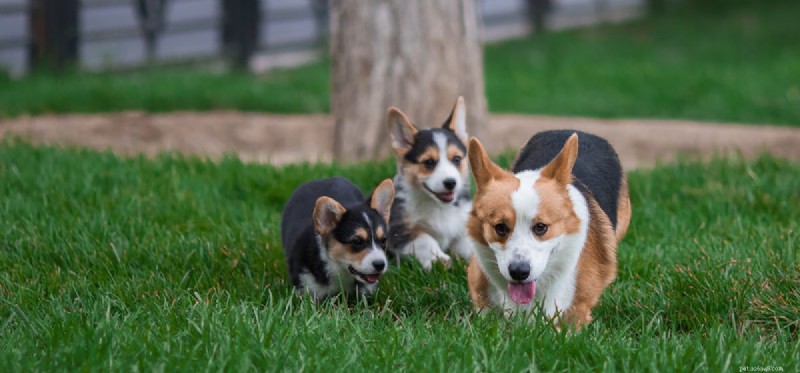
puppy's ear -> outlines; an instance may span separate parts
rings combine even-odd
[[[449,118],[444,124],[444,128],[449,129],[455,133],[463,142],[467,142],[469,137],[468,136],[466,128],[466,110],[463,97],[459,96]]]
[[[376,188],[372,195],[370,202],[370,207],[378,212],[383,218],[388,225],[390,218],[390,213],[395,194],[394,186],[391,179],[385,179]]]
[[[579,142],[577,133],[573,133],[568,139],[559,154],[547,165],[542,169],[541,174],[543,177],[552,178],[562,185],[566,185],[572,183],[572,170],[578,155]]]
[[[415,136],[418,131],[404,114],[398,109],[394,107],[391,107],[388,112],[387,120],[388,126],[392,141],[392,146],[399,152],[406,152],[413,145]]]
[[[316,202],[313,214],[313,219],[316,232],[322,235],[326,235],[332,232],[340,221],[346,210],[343,206],[333,199],[329,197],[319,197]]]
[[[478,188],[481,189],[493,180],[498,180],[508,176],[510,174],[492,162],[481,143],[474,136],[469,143],[468,155],[470,167]]]

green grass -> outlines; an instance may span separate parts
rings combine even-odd
[[[713,11],[674,9],[656,17],[614,25],[605,25],[488,45],[485,49],[485,77],[490,111],[582,116],[680,118],[737,122],[800,125],[800,27],[796,15],[800,13],[800,2],[789,0],[766,0],[757,2],[740,1],[728,6],[719,0]],[[101,74],[75,73],[58,76],[37,74],[18,80],[0,79],[0,117],[28,114],[130,110],[156,111],[229,109],[286,113],[328,112],[330,80],[327,61],[318,61],[302,68],[273,72],[260,77],[178,69]]]
[[[111,153],[44,147],[5,141],[0,150],[0,371],[215,371],[219,370],[344,371],[486,371],[557,370],[736,372],[743,366],[776,366],[796,373],[800,359],[800,264],[797,251],[800,214],[800,164],[764,157],[751,161],[719,158],[708,163],[683,162],[629,174],[634,216],[631,228],[619,251],[620,277],[605,293],[595,312],[596,321],[580,334],[566,336],[539,320],[535,325],[493,314],[482,318],[471,311],[463,266],[424,273],[416,262],[406,261],[389,271],[372,303],[349,304],[334,301],[316,305],[294,297],[287,284],[279,233],[280,210],[293,188],[307,179],[344,174],[366,189],[393,173],[393,161],[346,166],[294,165],[283,168],[243,163],[232,157],[216,163],[175,155],[164,155],[155,159],[115,157]]]
[[[800,1],[762,1],[748,6],[705,13],[680,9],[663,16],[641,21],[555,33],[539,38],[511,41],[486,48],[485,58],[487,98],[492,111],[607,117],[650,117],[800,125],[800,47],[800,26],[795,15],[800,14]]]
[[[125,110],[141,110],[155,112],[186,110],[233,109],[248,111],[267,111],[285,113],[300,113],[323,112],[328,110],[329,73],[321,60],[313,64],[290,70],[280,70],[257,76],[237,72],[223,73],[214,73],[196,69],[155,69],[124,73],[89,73],[73,72],[60,75],[44,73],[33,74],[18,80],[0,79],[0,117],[26,114],[111,112]]]

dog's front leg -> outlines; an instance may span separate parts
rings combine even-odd
[[[468,236],[464,235],[456,239],[451,246],[451,251],[453,251],[464,259],[469,260],[473,256],[474,250],[474,242]]]
[[[430,235],[422,233],[409,243],[405,251],[410,253],[417,258],[425,270],[431,270],[432,266],[435,261],[440,261],[446,268],[450,268],[451,264],[451,258],[443,251],[438,242]]]

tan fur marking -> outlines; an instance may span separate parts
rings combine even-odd
[[[485,246],[490,242],[505,242],[513,231],[516,219],[516,215],[511,199],[511,194],[519,188],[519,180],[511,173],[502,169],[492,161],[479,141],[473,137],[469,144],[469,157],[471,170],[476,182],[477,190],[473,203],[473,207],[467,225],[467,232],[475,241]],[[509,228],[508,234],[504,237],[499,237],[496,233],[494,226],[500,223],[505,223]]]
[[[431,174],[435,170],[426,168],[423,163],[426,159],[431,159],[437,162],[439,161],[439,152],[436,147],[430,146],[419,157],[417,163],[408,162],[404,159],[402,167],[405,177],[410,179],[408,181],[414,184],[418,183],[420,178]]]
[[[516,179],[513,174],[503,169],[491,161],[483,146],[477,138],[473,137],[470,141],[468,149],[468,155],[471,171],[477,186],[479,190],[485,188],[491,180],[500,180],[510,178]]]
[[[434,235],[436,232],[427,222],[423,221],[419,221],[414,225],[409,227],[408,233],[413,240],[417,238],[423,234]]]
[[[623,173],[620,188],[617,217],[616,234],[617,242],[620,242],[625,236],[630,224],[632,212],[627,181],[626,177]]]
[[[536,238],[542,240],[548,240],[563,234],[574,234],[579,232],[580,228],[580,220],[574,211],[573,204],[569,197],[568,191],[565,186],[559,184],[555,181],[551,179],[539,178],[535,183],[535,188],[541,198],[538,211],[536,216],[531,224],[531,228],[534,223],[540,222],[548,225],[548,229],[545,235]]]
[[[477,257],[473,256],[468,267],[468,283],[470,295],[474,308],[479,310],[491,307],[488,290],[490,285],[488,279],[479,266]]]
[[[465,155],[460,148],[454,145],[449,145],[447,148],[447,159],[452,161],[456,156],[461,157],[461,161],[457,168],[462,175],[465,174],[467,167],[467,160],[465,159]]]
[[[368,255],[370,250],[365,249],[358,252],[353,253],[351,245],[342,243],[337,240],[332,236],[324,237],[328,250],[329,256],[335,261],[343,263],[359,263]]]
[[[399,159],[403,159],[410,149],[411,148],[407,148],[398,147],[394,148],[396,156]]]
[[[401,160],[410,149],[415,140],[416,135],[418,132],[417,128],[413,125],[404,113],[395,107],[390,107],[387,114],[387,124],[389,131],[392,144],[398,158]]]
[[[355,237],[357,237],[364,241],[367,241],[369,236],[369,235],[366,229],[362,228],[357,228],[355,231]]]
[[[473,204],[473,209],[470,213],[470,215],[466,224],[467,234],[476,242],[481,245],[485,246],[489,245],[483,233],[483,223],[477,215]]]
[[[332,198],[323,196],[317,199],[312,216],[316,232],[322,235],[325,235],[331,232],[335,228],[342,216],[347,211],[344,207]]]
[[[382,239],[385,234],[384,230],[382,226],[380,226],[376,229],[375,234],[376,241],[377,240]]]
[[[617,246],[614,232],[611,223],[594,199],[587,199],[591,219],[587,240],[578,262],[575,293],[571,307],[565,313],[565,321],[578,329],[592,321],[591,309],[597,304],[604,289],[616,278],[617,268],[616,250]]]
[[[421,154],[418,160],[419,164],[429,159],[431,159],[437,162],[439,161],[440,156],[438,148],[434,147],[435,146],[430,146]]]
[[[334,261],[341,262],[347,259],[348,256],[351,252],[349,245],[344,244],[340,242],[331,236],[324,237],[328,251],[328,254]]]
[[[467,223],[468,232],[476,241],[486,245],[490,242],[497,242],[504,243],[512,234],[515,226],[516,218],[516,213],[511,200],[511,194],[519,188],[519,180],[514,177],[497,180],[492,180],[477,192],[473,204],[473,208]],[[502,237],[497,234],[494,226],[501,223],[508,225],[508,233]]]
[[[577,158],[579,145],[578,142],[578,137],[576,133],[573,133],[568,139],[560,152],[549,164],[542,168],[541,173],[542,177],[553,179],[564,185],[568,184],[572,182],[572,169]]]
[[[390,219],[391,213],[391,208],[395,195],[394,185],[391,179],[385,179],[379,184],[373,192],[370,203],[370,207],[376,210],[387,223]]]

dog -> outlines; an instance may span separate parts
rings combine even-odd
[[[290,280],[296,291],[301,294],[309,293],[317,301],[341,293],[347,296],[373,294],[382,275],[386,272],[388,264],[386,252],[388,225],[395,189],[391,180],[387,179],[380,183],[369,198],[365,198],[360,189],[342,176],[307,182],[295,190],[284,207],[281,224],[281,237],[285,252]]]
[[[444,251],[454,251],[467,260],[472,256],[472,242],[466,237],[465,226],[472,203],[470,195],[469,174],[465,142],[468,138],[466,127],[466,111],[463,98],[459,97],[450,115],[441,128],[419,129],[398,109],[393,107],[388,110],[388,127],[396,157],[397,171],[394,178],[397,194],[392,207],[390,226],[389,252],[397,256],[414,255],[425,270],[430,270],[434,262],[440,261],[449,269],[452,259]]]
[[[560,130],[542,132],[534,135],[519,153],[510,173],[492,162],[480,142],[473,138],[469,145],[469,158],[477,189],[473,207],[467,225],[469,235],[475,242],[475,255],[468,268],[468,284],[473,305],[480,310],[500,306],[508,316],[518,311],[534,313],[543,311],[548,318],[579,329],[592,321],[592,311],[603,291],[615,279],[617,268],[616,251],[618,243],[625,235],[631,220],[631,207],[626,179],[616,152],[607,141],[597,136],[581,132]]]

